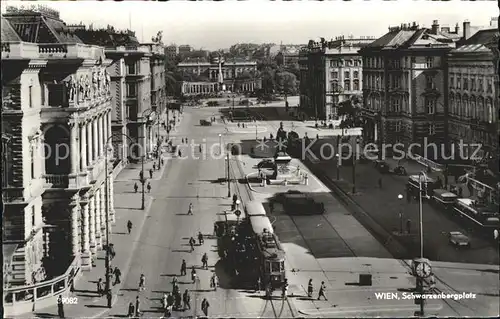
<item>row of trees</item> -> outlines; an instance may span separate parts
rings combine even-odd
[[[351,98],[341,102],[338,104],[337,111],[338,116],[342,119],[340,124],[340,128],[348,128],[361,127],[362,123],[361,116],[360,117],[362,98],[359,96],[351,96]]]

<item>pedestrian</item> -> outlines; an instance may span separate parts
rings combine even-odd
[[[185,259],[182,260],[182,261],[180,273],[182,273],[179,275],[184,276],[185,276],[187,272],[187,267]]]
[[[217,289],[218,284],[218,280],[217,276],[214,272],[210,280],[210,285],[212,289],[213,287],[215,292]]]
[[[150,169],[149,172],[151,180],[153,177],[153,169]]]
[[[161,161],[161,165],[163,166],[164,165],[164,161],[163,156],[160,161]]]
[[[232,200],[235,205],[238,199],[237,195],[235,194],[233,194],[232,199]]]
[[[147,187],[148,193],[152,192],[151,191],[151,186],[150,182],[148,182]]]
[[[409,218],[406,222],[406,230],[409,235],[411,232],[411,221]]]
[[[201,230],[198,234],[198,239],[200,247],[204,242],[203,235],[201,232]]]
[[[178,291],[175,295],[175,309],[180,310],[181,306],[181,302],[182,302],[180,293]]]
[[[104,291],[103,288],[102,278],[99,278],[97,284],[97,292],[99,296],[102,296]]]
[[[177,284],[178,280],[176,276],[174,275],[172,278],[172,285],[175,286]]]
[[[114,248],[114,244],[110,243],[112,244],[109,244],[109,252],[111,259],[112,261],[116,255],[115,249]]]
[[[152,167],[153,171],[156,170],[156,163],[154,162]],[[156,157],[156,156],[155,155],[155,157]]]
[[[382,188],[382,180],[381,176],[378,180],[378,185],[381,190]]]
[[[191,247],[191,252],[195,251],[194,250],[195,241],[193,237],[191,237],[189,241],[190,249]]]
[[[197,276],[196,271],[193,265],[191,272],[191,276],[193,284],[194,283],[196,282],[196,278]]]
[[[58,314],[60,318],[65,318],[64,311],[64,307],[62,299],[62,295],[59,295],[58,299],[57,300]]]
[[[106,292],[107,302],[108,308],[111,308],[112,306],[112,291],[110,287]]]
[[[189,289],[186,289],[183,295],[183,298],[184,310],[191,310],[190,301],[190,296],[188,290]]]
[[[139,287],[138,291],[146,290],[145,289],[145,278],[144,274],[141,274],[139,283]]]
[[[138,191],[138,185],[136,181],[134,184],[134,190],[136,194]]]
[[[208,257],[206,253],[203,254],[205,255],[203,255],[201,260],[202,262],[202,267],[206,269],[208,269]]]
[[[130,235],[133,226],[131,221],[129,220],[128,219],[127,226],[128,232]]]
[[[188,211],[188,215],[193,215],[193,205],[191,202],[189,205]]]
[[[128,312],[127,316],[130,318],[134,316],[135,312],[135,308],[133,302],[129,302],[128,308]]]
[[[309,279],[308,286],[308,297],[311,298],[312,298],[313,292],[313,284],[312,279]]]
[[[121,276],[121,272],[118,267],[115,267],[113,273],[115,276],[115,280],[113,284],[113,285],[120,284],[121,282],[120,278]]]
[[[214,223],[213,234],[215,236],[217,236],[218,227],[216,223]]]
[[[209,303],[206,298],[204,298],[201,304],[201,308],[205,316],[208,316],[208,309],[210,305],[209,304]]]
[[[135,316],[138,317],[140,316],[140,301],[139,296],[136,296],[135,307]]]
[[[142,181],[144,180],[144,173],[142,169],[139,174],[139,180]]]
[[[321,300],[320,299],[322,296],[327,302],[327,299],[325,295],[326,286],[325,285],[324,281],[322,281],[321,284],[317,300]]]
[[[284,282],[284,283],[282,287],[282,298],[285,299],[287,298],[288,287],[289,285],[288,286],[288,281],[285,277]]]
[[[256,287],[256,292],[260,292],[262,287],[262,284],[260,276],[257,278]]]

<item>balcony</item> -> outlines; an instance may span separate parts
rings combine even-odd
[[[42,176],[45,178],[45,182],[52,185],[52,188],[68,188],[69,182],[69,177],[67,174],[63,175],[50,174],[46,174]]]
[[[2,193],[2,197],[4,201],[5,202],[22,201],[24,200],[24,188],[4,187],[3,188]]]
[[[20,42],[12,42],[10,43],[2,43],[1,49],[2,53],[2,59],[62,59],[76,59],[97,60],[103,56],[104,56],[104,48],[97,46],[81,44],[39,44]]]

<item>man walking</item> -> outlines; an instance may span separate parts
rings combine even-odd
[[[180,273],[182,273],[179,275],[184,276],[187,274],[187,268],[186,261],[183,259],[182,261]]]
[[[186,289],[183,295],[183,302],[184,308],[185,310],[189,310],[191,309],[190,302],[190,296],[188,290],[189,289]]]
[[[320,299],[322,296],[327,302],[327,299],[325,295],[326,287],[324,283],[324,281],[322,281],[321,284],[317,300],[321,300]]]
[[[151,187],[152,189],[150,182],[148,182],[147,187],[148,193],[152,192],[151,191]]]
[[[195,241],[193,237],[191,237],[189,241],[189,243],[191,250],[190,252],[193,252],[194,250]]]
[[[153,169],[150,169],[149,172],[151,180],[153,177]]]
[[[121,272],[118,267],[115,267],[114,271],[113,272],[114,276],[115,274],[115,280],[113,284],[113,285],[120,284],[121,282],[120,278],[121,276]]]
[[[128,232],[130,235],[133,226],[131,221],[129,220],[128,219],[127,226]]]
[[[313,292],[313,284],[312,279],[309,279],[308,286],[308,297],[311,298],[312,298]]]
[[[103,291],[104,291],[102,286],[103,284],[102,282],[102,278],[99,278],[97,284],[97,292],[99,296],[102,296],[103,295]]]
[[[206,269],[208,269],[208,257],[206,253],[203,254],[205,255],[203,255],[201,260],[202,262],[202,267]]]
[[[204,298],[201,304],[201,308],[205,316],[208,316],[208,309],[210,305],[209,304],[209,303],[206,298]]]

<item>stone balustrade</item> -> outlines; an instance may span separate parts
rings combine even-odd
[[[52,185],[52,188],[67,188],[69,184],[69,176],[66,174],[61,175],[59,174],[44,174],[45,182]]]
[[[22,42],[13,42],[9,43],[2,43],[1,47],[2,59],[49,59],[53,58],[58,59],[82,59],[97,60],[104,56],[104,48],[102,47],[77,43],[73,44],[41,44]]]

